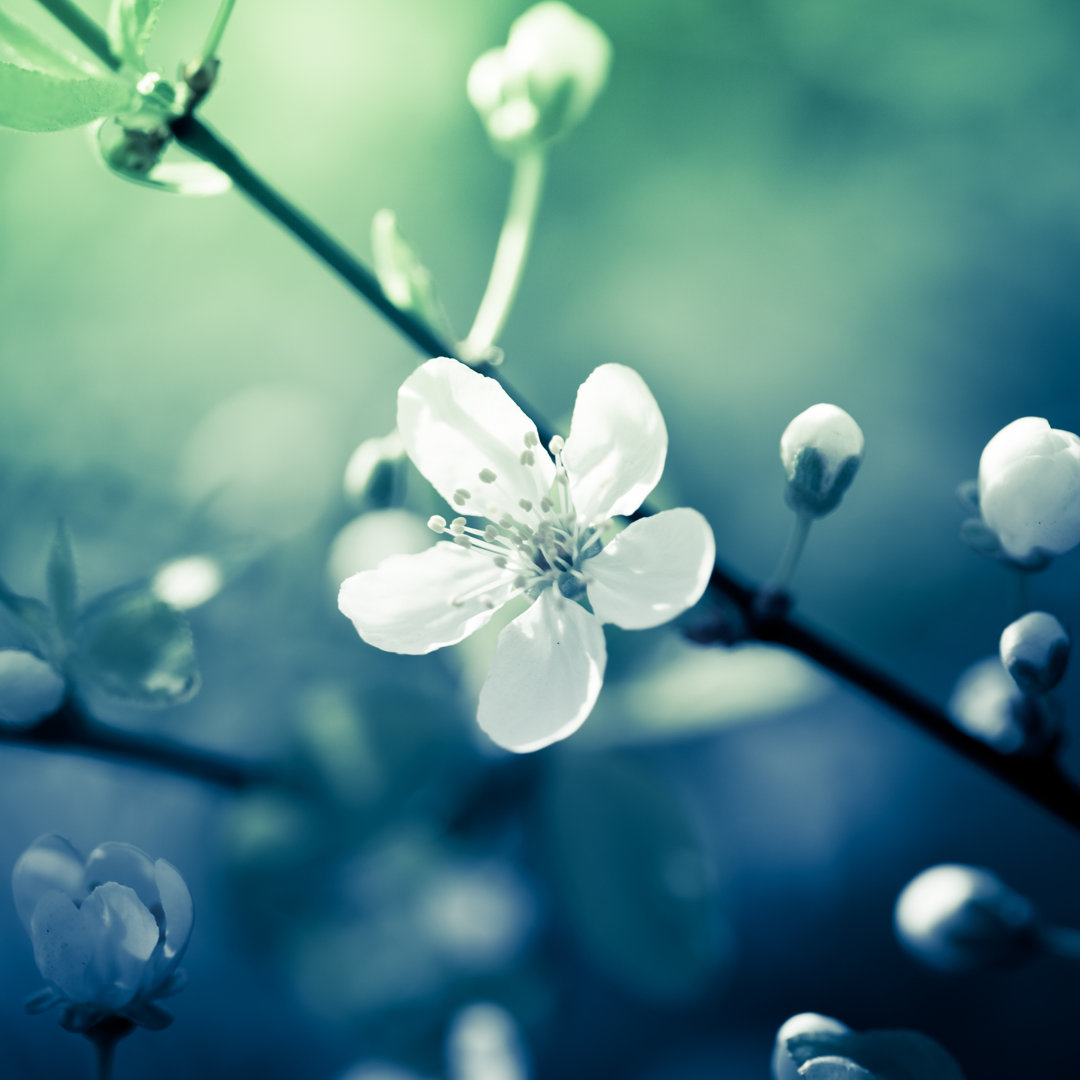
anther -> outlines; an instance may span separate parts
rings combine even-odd
[[[490,468],[483,468],[478,475],[482,482],[490,484],[496,482],[497,476]]]
[[[527,449],[535,447],[539,445],[539,438],[535,432],[527,432],[524,437],[524,444]]]
[[[525,587],[527,583],[526,576],[518,574],[514,579],[513,584],[514,587],[519,589]]]
[[[501,569],[507,568],[508,562],[507,558],[504,556],[496,556],[493,560],[495,566]]]
[[[428,520],[427,527],[432,531],[438,534],[444,533],[447,528],[447,523],[444,517],[436,514],[431,516]]]
[[[456,517],[450,524],[449,528],[451,533],[457,536],[461,536],[464,532],[466,525],[466,519],[463,517]]]
[[[565,441],[559,434],[552,437],[549,443],[549,448],[552,454],[556,455],[562,452],[565,446]]]
[[[472,542],[469,537],[462,535],[454,535],[454,542],[460,546],[467,549],[472,547]]]
[[[453,500],[456,505],[464,506],[471,496],[467,490],[459,488],[454,492]]]
[[[499,535],[498,530],[494,524],[489,524],[485,527],[483,535],[486,542],[493,543],[498,539]]]
[[[553,508],[553,503],[551,499],[546,496],[541,501],[541,509],[545,514],[550,512]]]
[[[527,512],[531,511],[533,508],[533,503],[529,500],[525,498],[520,499],[518,504],[521,509]]]
[[[520,456],[520,463],[524,466],[533,466],[535,463],[535,456],[532,450],[527,449],[522,452]]]
[[[494,600],[490,594],[485,594],[480,597],[480,602],[483,607],[488,610],[492,610],[495,608],[495,604]]]

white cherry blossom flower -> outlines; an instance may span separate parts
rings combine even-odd
[[[398,428],[412,462],[460,515],[449,522],[437,514],[428,524],[447,538],[420,554],[392,556],[375,569],[348,577],[340,589],[339,606],[367,643],[397,653],[422,654],[458,642],[488,622],[496,610],[519,595],[535,602],[501,631],[490,672],[479,697],[478,722],[497,744],[518,752],[533,751],[572,734],[588,716],[600,692],[606,660],[602,623],[635,630],[661,625],[694,604],[705,590],[714,560],[713,532],[701,514],[689,508],[672,509],[635,522],[609,540],[612,517],[634,513],[660,478],[666,457],[667,433],[657,403],[639,375],[619,363],[600,366],[579,389],[568,438],[551,440],[552,457],[540,446],[536,427],[497,382],[450,358],[435,358],[422,365],[401,386],[398,398]]]
[[[164,859],[154,860],[131,844],[111,842],[100,845],[85,859],[68,841],[54,834],[38,838],[17,860],[11,877],[17,913],[32,940],[36,964],[49,985],[26,1004],[32,1012],[62,1004],[61,1022],[71,1030],[84,1031],[108,1017],[119,1017],[155,1030],[170,1024],[172,1018],[154,1002],[175,992],[183,986],[183,974],[178,968],[192,929],[193,911],[189,891],[178,871]]]

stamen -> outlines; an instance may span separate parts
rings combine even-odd
[[[546,496],[541,499],[541,511],[546,514],[551,512],[554,505],[552,501],[549,497]]]
[[[464,548],[468,549],[472,547],[472,541],[469,537],[462,535],[455,535],[453,542]]]
[[[435,514],[428,518],[427,527],[432,531],[438,534],[444,533],[447,528],[447,521],[443,516]]]
[[[501,569],[507,568],[508,560],[506,556],[496,556],[493,560],[495,566]]]
[[[484,539],[490,543],[495,542],[499,537],[499,532],[495,525],[490,524],[485,527],[483,534]]]
[[[527,432],[524,437],[524,444],[527,449],[533,448],[539,445],[539,438],[535,432]]]
[[[495,602],[490,594],[486,594],[480,597],[480,602],[483,607],[488,610],[493,610],[495,606]]]
[[[488,468],[483,468],[478,475],[481,481],[489,484],[494,483],[497,479],[496,473]]]
[[[453,496],[453,500],[456,505],[463,506],[467,503],[471,496],[470,492],[465,489],[460,488],[455,491]]]
[[[520,463],[525,466],[533,466],[535,463],[535,456],[532,450],[527,449],[520,454]]]
[[[565,446],[565,441],[559,434],[552,437],[549,443],[549,448],[552,454],[557,455],[561,453]]]
[[[450,524],[449,529],[452,534],[459,537],[463,535],[467,523],[465,517],[456,517]]]
[[[520,499],[518,504],[521,509],[529,513],[533,508],[533,503],[529,500],[525,498]]]

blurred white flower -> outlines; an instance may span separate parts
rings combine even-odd
[[[1025,417],[1014,421],[998,432],[985,447],[980,458],[978,480],[979,509],[983,519],[997,536],[1005,553],[1018,562],[1037,562],[1048,556],[1062,554],[1080,543],[1080,438],[1071,432],[1051,428],[1044,418]]]
[[[1070,653],[1070,638],[1064,627],[1057,618],[1045,612],[1030,612],[1012,623],[1003,631],[1000,641],[1000,655],[1002,664],[1023,692],[1030,694],[1045,694],[1056,686],[1064,675]]]
[[[133,845],[111,842],[100,845],[86,859],[60,836],[50,835],[38,839],[18,858],[11,877],[17,913],[32,940],[36,964],[50,986],[27,1003],[34,1012],[62,1003],[61,1021],[69,1030],[84,1031],[112,1015],[155,1030],[167,1026],[172,1018],[154,1002],[182,988],[184,974],[177,969],[192,929],[193,912],[190,894],[178,871],[162,858],[155,861]]]
[[[805,410],[792,420],[783,433],[780,443],[780,455],[788,481],[786,497],[790,507],[816,518],[824,516],[834,509],[851,483],[861,463],[864,447],[864,438],[861,428],[849,414],[835,405],[820,403]]]
[[[606,82],[611,60],[611,43],[600,28],[559,0],[547,0],[530,8],[512,24],[506,46],[487,51],[475,62],[468,76],[467,93],[496,147],[512,155],[527,147],[534,147],[565,135],[586,116]]]
[[[715,557],[712,530],[699,512],[681,507],[633,523],[605,544],[611,517],[634,512],[661,477],[668,436],[658,407],[640,375],[619,364],[599,366],[579,389],[568,439],[552,439],[554,460],[541,448],[535,426],[496,382],[449,358],[436,358],[423,365],[404,382],[398,396],[398,427],[410,458],[448,503],[472,517],[489,519],[485,527],[470,526],[463,515],[449,523],[437,514],[428,525],[450,538],[417,555],[392,556],[376,569],[350,576],[341,587],[338,604],[367,643],[396,653],[421,654],[458,642],[488,622],[497,608],[522,595],[535,602],[500,633],[494,659],[479,700],[478,723],[497,744],[518,752],[536,750],[570,734],[588,717],[600,691],[606,661],[603,622],[634,630],[661,625],[694,604],[705,590]],[[589,599],[591,611],[574,601]]]
[[[526,1080],[528,1073],[525,1051],[516,1022],[507,1010],[496,1004],[488,1002],[479,1002],[466,1006],[457,1013],[451,1023],[446,1043],[447,1080]]]
[[[161,566],[152,580],[151,591],[157,598],[179,610],[185,611],[200,607],[218,594],[225,582],[224,574],[220,564],[210,556],[195,555],[175,559]]]
[[[65,683],[60,674],[48,663],[32,653],[18,649],[0,649],[0,723],[18,727],[30,727],[58,708],[64,695]]]
[[[910,954],[928,966],[942,971],[957,972],[983,968],[1009,966],[1030,956],[1037,940],[1036,914],[1031,903],[1005,885],[989,871],[959,864],[943,864],[928,869],[916,876],[900,893],[895,909],[894,924],[898,940]]]

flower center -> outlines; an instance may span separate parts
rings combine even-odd
[[[519,499],[516,513],[505,512],[482,528],[469,525],[466,516],[457,517],[448,523],[442,515],[433,515],[427,526],[437,534],[449,536],[459,546],[482,551],[490,555],[495,566],[513,575],[512,590],[506,599],[523,593],[535,598],[546,588],[553,587],[570,600],[584,596],[587,580],[582,566],[603,549],[601,535],[608,522],[589,525],[581,520],[574,509],[567,472],[562,456],[565,443],[561,436],[554,436],[549,445],[555,463],[556,475],[548,494],[537,504],[527,498]],[[454,597],[451,602],[457,607],[477,597],[493,608],[495,602],[486,586]],[[525,435],[521,464],[533,466],[539,442],[534,432]],[[466,510],[473,497],[469,490],[460,487],[453,496],[454,504]],[[488,467],[477,473],[480,483],[495,483],[498,475]]]

